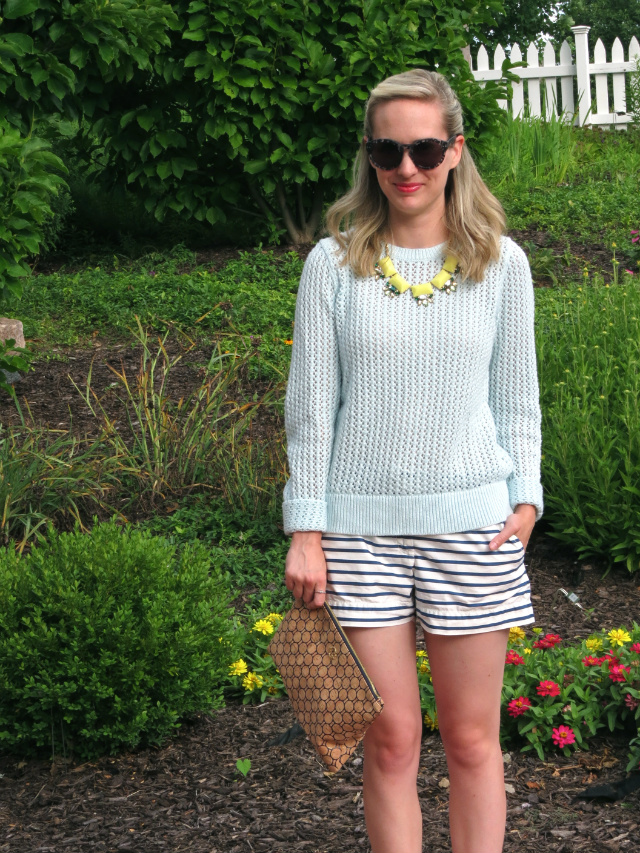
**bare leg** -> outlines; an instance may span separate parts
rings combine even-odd
[[[444,743],[450,778],[450,824],[453,853],[500,853],[503,848],[506,814],[506,802],[502,756],[499,742],[500,700],[508,634],[507,629],[482,634],[459,636],[446,636],[424,633],[433,679],[441,735]]]
[[[415,657],[415,625],[413,621],[399,626],[372,628],[345,628],[350,640],[384,702],[384,710],[367,732],[364,743],[363,793],[365,817],[372,853],[422,853],[422,821],[416,785],[421,739],[421,719]]]

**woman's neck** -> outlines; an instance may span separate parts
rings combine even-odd
[[[435,220],[431,217],[418,217],[410,219],[403,217],[401,221],[391,213],[389,224],[389,234],[392,244],[401,247],[411,249],[431,248],[447,241],[449,234],[442,215]]]

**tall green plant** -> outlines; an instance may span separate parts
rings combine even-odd
[[[49,150],[49,145],[45,140],[34,137],[22,138],[17,131],[0,124],[0,306],[10,294],[20,296],[22,289],[21,280],[30,274],[30,268],[26,261],[27,256],[37,253],[43,238],[43,226],[51,215],[51,202],[63,181],[62,175],[66,170],[63,162]]]
[[[32,136],[25,138],[9,127],[0,118],[0,315],[9,296],[19,297],[22,292],[22,280],[32,272],[27,262],[27,256],[37,253],[43,241],[47,222],[52,216],[51,203],[63,181],[61,174],[66,171],[62,161],[51,152],[46,141]],[[29,368],[27,353],[14,351],[15,340],[0,344],[0,387],[9,390],[3,371],[11,373]]]
[[[640,570],[640,413],[637,402],[640,397],[640,288],[627,273],[619,285],[573,286],[562,291],[546,290],[537,292],[537,336],[543,420],[543,483],[545,490],[546,516],[552,535],[571,546],[581,558],[598,557],[610,565],[620,561],[632,572]]]
[[[152,56],[169,43],[167,28],[176,25],[177,20],[169,4],[159,0],[114,0],[106,2],[91,0],[6,0],[0,4],[2,27],[0,34],[0,117],[27,134],[34,120],[61,115],[74,120],[110,109],[112,87],[131,80],[136,69],[150,69]]]
[[[368,91],[385,76],[417,66],[437,68],[451,78],[465,110],[469,143],[480,150],[492,139],[504,116],[495,99],[504,93],[500,85],[488,83],[484,89],[476,83],[460,50],[468,42],[467,23],[485,19],[496,1],[452,0],[445,5],[419,0],[284,0],[276,5],[266,0],[230,0],[222,6],[209,0],[183,0],[173,6],[180,18],[180,33],[173,33],[171,49],[162,53],[150,74],[141,74],[139,84],[128,87],[121,110],[116,107],[90,128],[103,144],[110,167],[145,195],[148,207],[161,219],[169,209],[211,224],[239,214],[284,224],[293,242],[311,241],[318,228],[323,205],[347,187]]]

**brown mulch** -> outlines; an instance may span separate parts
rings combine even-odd
[[[56,755],[55,761],[23,760],[0,754],[0,853],[108,853],[127,850],[139,853],[287,853],[298,850],[310,853],[351,853],[369,850],[364,827],[361,790],[362,751],[335,776],[327,775],[306,740],[299,738],[284,746],[268,746],[268,742],[293,724],[294,717],[286,699],[259,706],[233,706],[186,722],[178,736],[165,746],[79,764]],[[616,802],[581,799],[580,794],[588,785],[618,782],[625,777],[628,737],[597,737],[588,752],[552,755],[545,762],[510,745],[504,759],[508,793],[507,853],[606,853],[610,851],[637,851],[640,819],[640,790]],[[540,627],[566,637],[585,636],[597,629],[630,624],[637,617],[640,603],[640,579],[618,570],[603,579],[599,567],[578,564],[546,536],[539,534],[531,545],[529,563]],[[448,852],[446,762],[438,734],[425,734],[418,784],[423,810],[425,849],[433,853]],[[589,618],[557,590],[561,587],[576,592],[584,608],[594,610]],[[235,769],[238,758],[249,758],[252,765],[246,779]]]

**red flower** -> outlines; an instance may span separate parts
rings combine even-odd
[[[546,634],[545,636],[537,640],[533,644],[533,648],[548,649],[552,648],[556,645],[563,641],[560,636],[556,634]]]
[[[531,701],[526,697],[519,697],[508,702],[508,713],[513,717],[519,716],[525,713],[531,706]]]
[[[596,666],[600,666],[605,659],[606,658],[600,658],[590,655],[582,659],[582,662],[585,667]]]
[[[629,649],[631,651],[640,654],[640,642],[637,642],[630,646]]]
[[[618,682],[622,682],[626,681],[625,673],[630,673],[630,667],[617,663],[611,662],[609,666],[609,676],[612,681]]]
[[[562,747],[575,743],[575,735],[572,728],[562,725],[557,728],[554,728],[552,732],[552,739],[555,745]]]
[[[558,696],[560,693],[560,688],[558,684],[549,680],[539,682],[537,689],[538,695],[543,696]]]
[[[523,657],[514,650],[509,650],[506,657],[506,664],[524,665],[525,661]]]
[[[606,660],[611,662],[620,663],[620,658],[615,655],[615,654],[611,652],[608,652],[603,656],[602,661]]]
[[[625,699],[625,704],[629,709],[634,710],[640,705],[640,702],[632,697],[631,694],[627,693]]]

